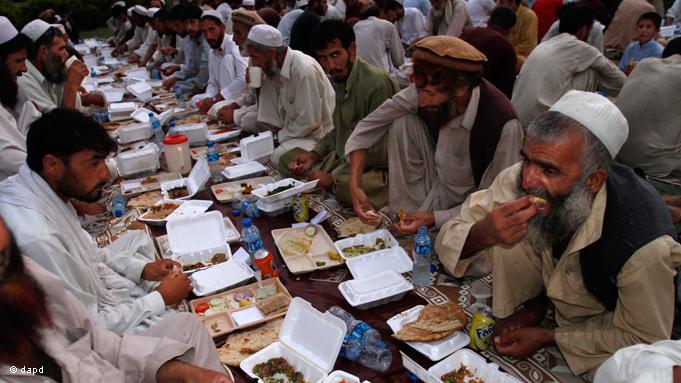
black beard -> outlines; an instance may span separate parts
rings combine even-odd
[[[67,73],[65,65],[62,61],[60,57],[56,55],[50,54],[44,65],[44,69],[43,76],[49,81],[54,84],[61,84],[66,81]]]
[[[78,185],[80,185],[80,181],[73,176],[70,171],[67,171],[57,183],[57,187],[59,194],[67,197],[76,199],[80,201],[91,203],[96,202],[101,198],[101,191],[96,193],[92,191],[103,188],[106,182],[102,182],[95,187],[90,193],[87,193],[82,190],[79,190]]]
[[[0,102],[4,105],[11,109],[12,109],[16,106],[18,95],[18,85],[9,71],[3,59],[0,65]]]
[[[453,101],[447,101],[437,106],[437,111],[431,111],[425,108],[419,107],[417,113],[420,118],[424,121],[430,130],[436,133],[445,125],[451,120],[452,111],[454,107]]]

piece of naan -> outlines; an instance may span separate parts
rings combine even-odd
[[[373,225],[362,222],[359,217],[353,217],[346,220],[341,224],[340,229],[340,237],[350,237],[354,236],[358,234],[365,233],[375,230],[379,225]]]
[[[416,321],[410,322],[404,325],[402,329],[392,336],[403,341],[414,341],[427,342],[442,339],[463,328],[468,322],[468,318],[462,308],[456,303],[450,301],[441,305],[428,304],[420,313]]]
[[[162,199],[163,199],[163,195],[161,191],[158,190],[154,191],[148,192],[132,198],[127,202],[127,208],[149,208],[157,202]]]
[[[220,361],[228,366],[239,367],[241,361],[271,344],[278,341],[280,329],[283,322],[283,318],[279,318],[250,330],[234,333],[229,335],[226,342],[218,351]]]

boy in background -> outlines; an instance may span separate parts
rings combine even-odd
[[[648,12],[641,15],[637,23],[638,40],[628,45],[623,54],[619,67],[627,76],[634,68],[638,62],[646,58],[655,57],[661,57],[664,47],[653,38],[659,33],[661,22],[661,16],[654,12]]]

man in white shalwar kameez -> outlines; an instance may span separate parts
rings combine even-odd
[[[154,15],[161,9],[157,8],[147,8],[147,18],[148,20],[146,32],[143,43],[129,55],[128,63],[143,63],[143,66],[147,64],[143,61],[146,57],[148,52],[152,49],[156,50],[156,42],[159,36],[157,31],[153,27],[152,22]]]
[[[395,77],[398,69],[404,62],[404,49],[397,28],[392,22],[378,18],[380,13],[377,5],[372,1],[369,5],[365,6],[361,11],[363,19],[355,24],[353,28],[356,37],[357,51],[357,55],[368,63],[384,70]]]
[[[210,47],[208,68],[209,72],[209,80],[205,93],[196,106],[205,114],[214,103],[224,100],[239,99],[247,90],[245,79],[247,62],[241,55],[238,47],[234,42],[231,35],[225,33],[225,25],[221,14],[214,10],[203,11],[201,19],[201,27],[203,35]]]
[[[27,138],[27,165],[23,165],[17,174],[0,183],[0,213],[14,234],[22,253],[62,279],[66,287],[86,308],[96,323],[118,334],[143,331],[175,311],[165,306],[176,304],[186,297],[191,287],[186,275],[177,273],[180,265],[172,261],[154,261],[155,251],[151,239],[142,231],[130,231],[105,248],[98,248],[92,238],[81,227],[75,210],[69,201],[73,198],[83,201],[93,201],[98,199],[103,187],[111,176],[104,160],[116,146],[101,126],[88,117],[71,109],[59,108],[45,114],[31,125]],[[161,282],[154,291],[156,280]]]
[[[279,145],[275,150],[271,158],[273,163],[278,163],[281,155],[296,147],[310,151],[324,135],[333,129],[332,117],[335,106],[335,92],[323,69],[315,59],[283,45],[281,33],[275,28],[268,25],[256,25],[250,29],[246,45],[250,59],[250,65],[260,67],[263,73],[258,102],[258,122],[269,126],[271,130],[277,134]]]
[[[94,323],[85,307],[64,286],[63,281],[28,257],[23,257],[4,222],[0,217],[0,304],[3,308],[0,330],[3,334],[3,341],[0,347],[0,381],[12,383],[65,382],[77,383],[112,382],[196,382],[231,383],[220,364],[212,338],[198,318],[190,313],[178,314],[163,321],[143,336],[127,334],[117,335]]]

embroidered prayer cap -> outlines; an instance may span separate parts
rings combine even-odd
[[[148,10],[144,6],[140,5],[135,5],[133,8],[133,12],[136,13],[141,16],[145,16],[146,18]]]
[[[18,34],[17,30],[8,18],[4,16],[0,16],[0,45],[5,43],[15,38]]]
[[[592,132],[605,146],[608,150],[614,159],[627,139],[629,130],[628,123],[625,117],[613,102],[611,102],[608,98],[595,93],[575,90],[571,90],[562,96],[549,110],[558,112],[567,116],[575,120]]]
[[[114,3],[113,3],[111,7],[112,9],[117,6],[125,7],[126,5],[124,1],[118,1]]]
[[[258,43],[265,46],[275,48],[283,46],[283,39],[281,33],[275,28],[266,24],[261,25],[256,25],[251,28],[248,35],[248,40]]]
[[[264,20],[254,11],[247,10],[243,8],[239,8],[231,13],[232,22],[238,22],[250,27],[261,24],[266,24]]]
[[[147,13],[146,14],[149,19],[153,18],[156,13],[157,12],[161,9],[160,8],[152,7],[147,9]]]
[[[255,0],[243,0],[242,2],[242,6],[255,6]]]
[[[204,10],[201,16],[201,20],[202,19],[206,17],[210,17],[215,19],[224,25],[224,19],[222,15],[218,11],[214,10],[210,9],[212,10]]]
[[[449,36],[431,36],[422,39],[415,44],[415,49],[412,55],[412,59],[422,61],[452,69],[468,72],[482,72],[484,64],[487,60],[486,56],[474,47],[466,42],[458,38]]]
[[[39,19],[35,19],[27,24],[22,28],[21,33],[28,37],[33,42],[37,41],[45,32],[53,26],[44,21]]]

